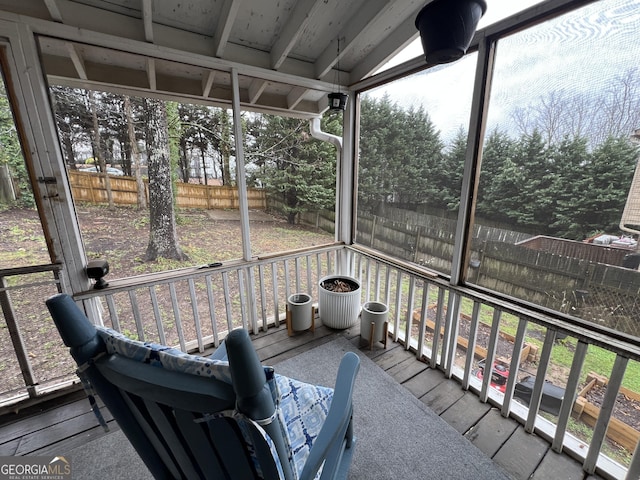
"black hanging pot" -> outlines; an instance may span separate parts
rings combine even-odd
[[[348,98],[348,95],[344,93],[334,92],[328,94],[329,106],[330,110],[345,110]]]
[[[480,19],[486,11],[487,5],[485,0],[436,0],[423,7],[416,18],[415,24],[420,33],[422,43],[426,58],[427,64],[435,64],[448,63],[459,59],[466,53]]]

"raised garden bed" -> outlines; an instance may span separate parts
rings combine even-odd
[[[621,387],[617,397],[616,405],[606,433],[607,438],[628,450],[633,452],[640,438],[640,394]],[[573,407],[573,413],[575,417],[590,426],[594,427],[600,412],[600,408],[606,389],[608,379],[591,371],[587,377],[585,385],[579,393]]]
[[[513,336],[500,331],[496,351],[496,363],[509,367],[515,340]],[[488,345],[491,331],[491,326],[479,321],[474,352],[474,356],[481,360],[487,357],[487,348],[481,345]],[[466,351],[469,345],[469,335],[471,324],[471,319],[469,315],[464,314],[460,314],[459,319],[459,325],[457,341],[458,347]],[[538,348],[537,346],[525,342],[520,357],[520,364],[527,362],[533,362],[537,360]],[[427,316],[426,325],[428,332],[433,333],[435,328],[436,309],[436,305],[429,305],[427,312]],[[413,312],[413,326],[417,329],[421,316],[421,310],[418,309]],[[440,335],[444,335],[444,328],[441,328]]]

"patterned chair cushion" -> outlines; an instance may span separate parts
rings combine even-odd
[[[116,353],[130,359],[172,371],[213,378],[231,384],[231,375],[228,362],[187,354],[177,349],[149,342],[144,342],[133,340],[114,330],[102,327],[96,327],[99,335],[105,343],[108,353]]]
[[[283,422],[286,427],[286,433],[293,457],[294,471],[296,477],[300,474],[315,440],[319,434],[328,413],[333,395],[333,389],[326,387],[308,384],[283,376],[276,374],[276,380],[280,394],[280,401],[279,408],[283,418]],[[319,478],[322,471],[322,467],[315,477]]]

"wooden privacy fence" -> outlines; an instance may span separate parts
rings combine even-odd
[[[234,187],[191,184],[177,182],[176,187],[176,205],[181,208],[212,209],[239,209],[238,189]],[[104,177],[100,174],[70,170],[69,177],[73,196],[76,201],[96,203],[108,203],[107,191]],[[137,205],[137,190],[135,178],[123,176],[110,176],[110,185],[114,204],[120,205]],[[263,189],[249,188],[247,193],[248,197],[248,208],[252,210],[265,210],[267,206],[266,193]],[[148,199],[148,182],[145,178],[145,194]]]

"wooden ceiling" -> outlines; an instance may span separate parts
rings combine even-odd
[[[260,111],[280,112],[296,116],[315,116],[327,109],[326,95],[339,84],[345,88],[369,76],[419,36],[414,23],[417,13],[429,0],[59,0],[0,0],[0,16],[20,14],[38,35],[44,68],[50,83],[170,97],[192,98],[194,102],[228,105],[231,100],[231,71],[236,70],[239,79],[241,102],[244,108]]]

